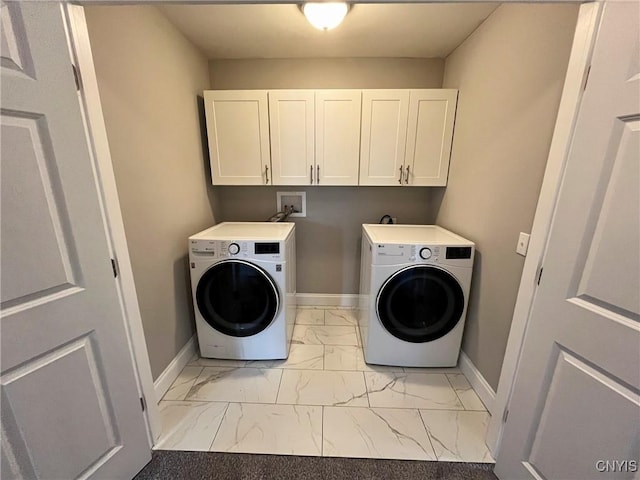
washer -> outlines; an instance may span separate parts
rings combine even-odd
[[[189,253],[192,291],[196,326],[201,356],[207,358],[253,360],[287,358],[295,319],[295,295],[296,291],[295,272],[295,225],[291,223],[251,222],[225,222],[189,237]]]
[[[473,267],[475,248],[474,243],[440,227],[432,225],[392,225],[364,224],[363,229],[359,311],[359,326],[366,363],[415,367],[451,367],[457,364],[464,326]]]

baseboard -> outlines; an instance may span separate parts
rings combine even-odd
[[[330,306],[354,308],[358,306],[358,299],[359,295],[355,294],[325,294],[303,293],[298,293],[296,296],[297,306]]]
[[[494,414],[493,409],[494,409],[496,393],[469,358],[462,350],[460,353],[458,366],[482,401],[490,414]]]
[[[194,335],[184,346],[161,374],[154,382],[154,386],[157,402],[163,397],[183,369],[195,354],[197,345],[196,336]]]

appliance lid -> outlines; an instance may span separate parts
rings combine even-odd
[[[434,225],[409,225],[387,224],[363,224],[363,228],[373,243],[382,244],[409,244],[432,245],[469,246],[474,246],[474,243],[441,227]]]
[[[205,240],[209,239],[216,240],[239,240],[262,241],[284,241],[295,228],[295,223],[253,222],[223,222],[190,237],[190,240]]]

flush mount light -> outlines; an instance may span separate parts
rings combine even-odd
[[[316,28],[322,30],[330,30],[336,27],[342,22],[348,11],[349,7],[347,3],[341,2],[314,2],[312,3],[304,3],[301,8],[308,21]]]

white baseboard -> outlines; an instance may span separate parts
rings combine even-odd
[[[163,397],[183,369],[195,354],[196,352],[197,339],[195,334],[184,346],[161,374],[154,382],[154,387],[157,403]]]
[[[324,294],[302,293],[298,293],[296,296],[297,306],[328,306],[347,307],[354,308],[358,306],[358,299],[359,295],[355,294]]]
[[[460,353],[458,366],[482,401],[490,414],[493,415],[496,393],[469,358],[462,350]]]

